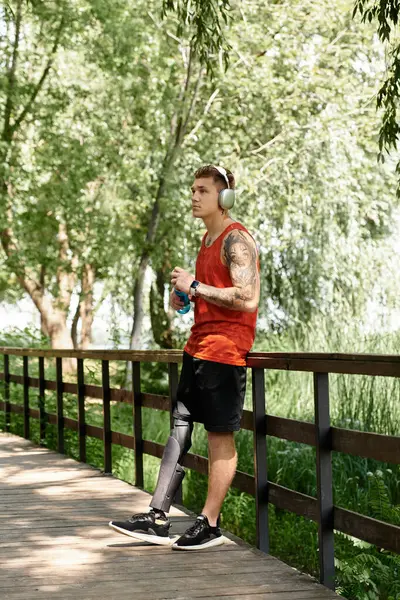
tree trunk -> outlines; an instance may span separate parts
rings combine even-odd
[[[166,282],[163,270],[158,270],[156,276],[156,281],[150,291],[150,312],[153,336],[155,341],[161,348],[170,349],[174,348],[173,333],[171,322],[171,317],[169,312],[165,311],[164,304],[165,288]]]
[[[77,330],[80,316],[80,298],[72,321],[71,330],[71,336],[73,343],[74,350],[79,348],[78,335],[78,334]]]
[[[180,92],[175,113],[171,119],[171,137],[160,172],[158,189],[154,202],[144,248],[140,262],[138,275],[134,287],[134,316],[131,337],[130,349],[140,348],[141,332],[143,320],[143,301],[142,297],[146,270],[150,260],[152,246],[155,242],[160,214],[160,202],[164,194],[168,177],[174,165],[176,158],[179,153],[186,134],[189,122],[195,108],[204,72],[200,69],[196,82],[192,90],[190,90],[193,72],[194,50],[190,48],[186,70],[185,82]],[[128,362],[127,371],[131,368]]]
[[[137,276],[135,283],[133,297],[134,295],[134,316],[130,344],[130,349],[140,349],[141,333],[144,315],[143,298],[143,292],[146,273],[149,261],[149,256],[145,253],[141,259]]]
[[[40,314],[40,318],[41,332],[44,337],[49,337],[49,333],[47,329],[45,321],[43,318],[41,312]],[[40,279],[39,279],[42,289],[45,289],[45,268],[42,264],[41,266],[40,273]]]
[[[95,272],[93,266],[85,263],[82,275],[82,298],[80,302],[81,333],[80,346],[81,349],[86,349],[90,347],[91,339],[91,333],[94,315],[93,308],[93,290],[95,278]]]
[[[67,325],[67,314],[60,310],[53,308],[50,302],[50,308],[45,302],[39,312],[40,313],[49,335],[52,349],[74,349],[73,341]],[[72,358],[63,358],[63,373],[72,373],[76,371],[76,359]]]
[[[146,273],[149,261],[149,257],[148,253],[144,253],[141,258],[137,276],[135,280],[133,293],[134,305],[134,315],[130,341],[130,349],[140,349],[141,341],[141,335],[144,315],[143,300],[143,291]],[[125,388],[128,389],[131,387],[132,379],[132,366],[130,361],[126,362]]]

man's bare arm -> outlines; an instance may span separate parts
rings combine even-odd
[[[233,230],[228,234],[223,243],[223,258],[229,269],[233,287],[225,288],[219,288],[201,283],[196,291],[196,296],[216,305],[233,310],[247,312],[253,312],[257,309],[259,301],[260,286],[257,259],[257,252],[254,241],[248,234],[240,230]]]

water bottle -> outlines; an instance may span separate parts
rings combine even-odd
[[[174,290],[175,294],[184,301],[184,306],[180,309],[176,311],[180,314],[185,314],[190,311],[190,301],[188,296],[186,293],[176,290]]]

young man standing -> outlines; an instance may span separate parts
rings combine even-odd
[[[202,512],[193,524],[171,547],[177,550],[205,549],[223,542],[219,525],[220,509],[236,472],[237,460],[234,438],[234,432],[239,430],[244,401],[246,381],[246,357],[254,341],[260,289],[258,258],[254,240],[242,225],[230,218],[227,207],[233,206],[235,181],[232,172],[213,165],[207,165],[197,170],[192,188],[192,212],[194,217],[203,219],[206,229],[196,263],[196,277],[176,266],[171,275],[172,290],[170,297],[170,305],[178,311],[183,304],[174,290],[186,292],[194,303],[194,324],[183,354],[183,364],[177,392],[173,426],[163,455],[156,489],[148,512],[135,515],[125,522],[110,522],[110,526],[122,533],[158,544],[170,544],[168,511],[185,474],[181,465],[183,458],[190,448],[193,422],[202,422],[208,433],[209,478],[207,498]]]

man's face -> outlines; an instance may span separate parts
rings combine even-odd
[[[205,218],[218,212],[219,207],[218,202],[218,198],[219,190],[212,177],[201,178],[195,179],[191,189],[192,193],[192,213],[195,218]]]

